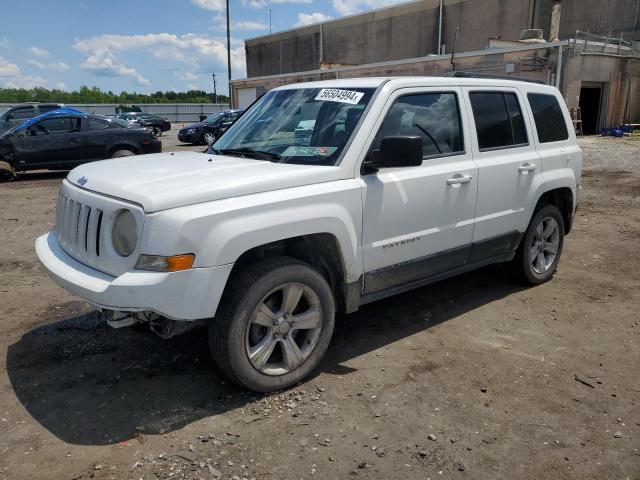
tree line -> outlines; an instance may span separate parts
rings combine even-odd
[[[125,92],[115,93],[111,91],[103,91],[97,87],[82,86],[78,90],[70,91],[56,89],[36,88],[31,89],[15,88],[0,88],[0,103],[45,102],[72,104],[96,103],[121,104],[154,103],[214,103],[213,94],[200,90],[190,90],[186,92],[160,91],[150,94],[145,94],[134,92]],[[217,99],[218,103],[228,103],[228,97],[218,94]]]

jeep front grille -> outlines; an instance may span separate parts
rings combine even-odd
[[[103,211],[97,208],[73,200],[61,192],[59,196],[56,215],[56,225],[59,241],[64,250],[73,256],[81,259],[94,256],[99,257],[101,249],[101,230],[103,218]]]
[[[90,267],[113,276],[118,276],[129,271],[135,267],[135,263],[140,252],[138,244],[132,254],[124,258],[116,253],[111,244],[111,232],[113,228],[113,222],[120,210],[127,209],[135,216],[138,229],[137,237],[141,239],[144,220],[144,212],[140,206],[115,198],[106,196],[77,187],[66,180],[61,185],[57,204],[55,232],[62,249],[73,258]]]

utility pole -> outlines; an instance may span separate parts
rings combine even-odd
[[[226,15],[227,37],[227,56],[228,78],[228,87],[229,107],[232,108],[232,96],[231,73],[231,63],[230,40],[230,15],[229,0],[226,0]]]
[[[218,103],[217,98],[217,90],[216,79],[216,75],[214,71],[212,74],[213,83],[214,95],[214,104],[216,104]]]
[[[452,71],[455,71],[455,64],[454,59],[456,42],[458,33],[459,27],[457,24],[456,27],[454,37],[452,50],[451,54],[451,58],[450,62],[452,66]]]
[[[437,54],[440,55],[442,54],[442,33],[443,11],[443,0],[440,0],[439,9],[439,16],[438,37]]]

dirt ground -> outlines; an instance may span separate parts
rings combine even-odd
[[[332,345],[317,375],[293,389],[267,396],[248,393],[229,384],[211,361],[202,329],[166,342],[150,334],[108,328],[91,309],[55,285],[40,269],[33,250],[34,239],[53,227],[56,192],[63,173],[34,173],[12,183],[0,183],[0,479],[232,478],[279,479],[319,478],[330,479],[640,479],[640,139],[619,139],[581,138],[585,156],[582,202],[554,280],[532,289],[511,284],[500,268],[488,268],[363,307],[358,313],[338,318]],[[165,149],[178,148],[170,136]]]

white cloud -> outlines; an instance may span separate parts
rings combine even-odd
[[[0,57],[0,78],[5,80],[4,86],[8,88],[18,88],[31,89],[31,88],[44,86],[45,81],[42,77],[32,76],[22,76],[20,69],[16,64],[8,62],[4,58]]]
[[[200,8],[207,10],[219,12],[224,12],[226,9],[226,4],[225,0],[191,0],[193,4]]]
[[[238,30],[253,31],[262,30],[266,30],[268,27],[268,25],[264,23],[255,21],[242,21],[234,23],[233,27]]]
[[[313,0],[270,0],[270,3],[275,4],[309,4],[313,3]]]
[[[109,51],[100,51],[93,54],[90,54],[80,66],[82,69],[90,71],[99,76],[115,77],[118,76],[126,76],[131,78],[139,85],[149,86],[150,82],[132,67],[129,67],[118,61],[114,55]]]
[[[8,88],[16,88],[31,89],[37,87],[41,87],[45,85],[45,80],[41,77],[37,77],[29,76],[23,77],[19,76],[11,79],[5,82],[5,86]]]
[[[298,13],[298,21],[295,26],[303,26],[317,23],[332,19],[333,18],[321,12],[315,12],[310,14],[302,13]]]
[[[47,58],[51,55],[50,54],[47,50],[43,49],[33,46],[32,45],[29,49],[30,54],[33,56],[40,58]]]
[[[62,72],[68,71],[70,67],[66,63],[62,62],[43,63],[33,59],[30,59],[26,62],[40,69],[47,70]]]
[[[172,61],[191,65],[196,68],[198,72],[209,72],[226,64],[227,53],[225,43],[210,37],[189,34],[179,35],[167,33],[158,33],[142,35],[126,35],[108,34],[94,37],[84,40],[76,40],[72,48],[88,56],[81,67],[97,74],[116,76],[129,76],[140,84],[149,85],[148,80],[139,73],[132,67],[126,66],[119,56],[127,52],[144,52],[162,60],[163,64]],[[244,74],[245,66],[245,53],[243,43],[231,48],[232,64],[237,73]]]
[[[8,62],[4,58],[0,57],[0,78],[9,78],[18,77],[20,74],[20,69],[16,64]]]
[[[195,74],[190,72],[187,72],[183,74],[179,77],[181,78],[188,81],[193,81],[198,79],[198,75]]]
[[[189,83],[187,86],[188,90],[201,90],[201,88],[196,85],[192,83]]]
[[[67,89],[67,87],[65,83],[63,82],[59,82],[53,87],[56,89],[66,91]]]
[[[348,15],[359,12],[363,9],[374,9],[396,4],[401,3],[407,0],[332,0],[332,6],[340,15]]]
[[[241,6],[249,7],[255,9],[262,9],[266,8],[270,4],[311,4],[315,0],[240,0]]]

